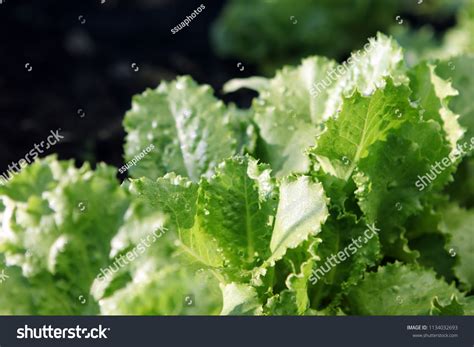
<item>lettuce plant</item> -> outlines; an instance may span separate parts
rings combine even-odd
[[[392,32],[402,39],[413,51],[419,54],[429,49],[434,53],[441,51],[459,52],[458,48],[469,45],[472,29],[469,35],[465,12],[460,15],[460,27],[451,30],[444,46],[440,48],[429,28],[423,27],[423,31],[411,29],[409,22],[414,20],[418,23],[446,22],[459,7],[473,8],[469,0],[433,0],[429,1],[389,0],[382,2],[374,0],[340,0],[336,3],[330,0],[301,0],[297,2],[290,0],[277,0],[257,2],[246,0],[232,0],[227,2],[214,25],[211,37],[216,52],[223,56],[241,60],[248,63],[258,64],[259,68],[267,74],[271,74],[274,68],[290,63],[296,62],[301,58],[315,53],[337,59],[343,58],[352,50],[362,46],[367,37],[373,35],[379,30],[386,32]],[[370,18],[370,21],[360,22],[364,18]]]
[[[101,164],[93,172],[87,164],[77,170],[72,161],[59,162],[53,155],[34,163],[12,179],[9,184],[0,188],[2,201],[0,244],[1,257],[7,265],[5,272],[10,277],[1,284],[0,309],[1,314],[84,314],[99,313],[98,306],[90,297],[90,289],[99,269],[108,263],[111,241],[121,224],[128,202],[127,194],[119,185],[115,178],[115,169]]]
[[[255,77],[230,81],[223,87],[227,93],[250,87],[259,93],[247,111],[217,100],[209,86],[201,86],[186,75],[135,96],[123,122],[126,130],[125,157],[127,161],[152,143],[155,148],[130,169],[131,178],[119,184],[111,167],[101,164],[93,171],[87,164],[77,170],[71,162],[59,162],[53,156],[37,161],[0,189],[1,205],[0,263],[9,277],[0,284],[0,312],[4,314],[122,314],[143,315],[230,314],[258,315],[474,315],[473,170],[474,129],[471,103],[474,57],[466,53],[446,61],[422,61],[414,67],[406,66],[402,48],[391,38],[379,33],[363,51],[354,52],[347,64],[319,56],[307,57],[300,65],[283,67],[273,78]],[[131,261],[126,261],[103,278],[104,270],[143,244],[143,238],[159,229],[167,231]],[[415,184],[419,178],[449,158],[449,162],[422,190]],[[460,154],[459,146],[467,144],[467,150]],[[313,89],[323,83],[317,94]]]

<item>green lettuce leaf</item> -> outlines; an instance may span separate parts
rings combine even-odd
[[[385,88],[376,90],[372,96],[362,96],[357,92],[352,96],[344,101],[342,109],[337,118],[331,118],[326,123],[326,129],[317,140],[317,146],[311,150],[311,154],[315,157],[325,172],[342,179],[349,180],[360,160],[368,155],[370,146],[376,142],[385,140],[389,132],[400,127],[404,122],[415,119],[417,112],[409,103],[410,90],[403,86],[395,86],[389,79]]]
[[[179,251],[200,265],[223,273],[233,281],[243,280],[250,275],[255,267],[273,263],[282,257],[288,249],[295,248],[310,236],[316,234],[327,215],[324,196],[321,185],[303,176],[283,182],[279,190],[267,167],[248,157],[233,157],[218,165],[215,175],[209,179],[203,178],[198,185],[174,175],[168,175],[153,182],[145,178],[132,182],[133,189],[153,204],[170,215],[170,224],[176,232]],[[308,208],[301,208],[302,204]]]
[[[435,70],[437,74],[446,80],[452,81],[452,86],[460,92],[455,96],[453,96],[449,105],[452,110],[459,115],[459,123],[466,131],[464,139],[469,142],[474,136],[474,108],[472,105],[472,95],[474,95],[474,78],[472,72],[474,69],[474,54],[467,54],[440,61]]]
[[[274,268],[270,269],[271,279],[269,290],[265,292],[267,299],[264,308],[264,315],[305,315],[310,314],[310,303],[309,288],[311,285],[309,281],[315,261],[319,259],[317,248],[321,240],[317,237],[312,236],[296,248],[288,250],[284,258],[276,263]],[[284,281],[285,286],[281,289],[278,284]]]
[[[218,314],[222,304],[219,286],[212,274],[202,268],[198,271],[193,267],[181,262],[175,255],[176,251],[175,238],[173,234],[176,230],[177,225],[192,225],[193,217],[188,214],[184,207],[190,205],[184,198],[192,198],[194,184],[184,179],[171,175],[164,178],[160,178],[162,185],[149,185],[146,194],[142,195],[142,189],[147,186],[148,179],[136,180],[127,185],[131,195],[131,203],[125,215],[124,222],[112,241],[111,257],[108,266],[101,271],[102,275],[93,283],[92,292],[99,304],[101,313],[115,315],[173,315]],[[181,213],[177,219],[171,218],[173,208],[180,208]],[[131,261],[117,269],[120,259],[125,259],[132,256]],[[188,187],[190,191],[186,191],[186,181]]]
[[[390,76],[397,84],[407,83],[401,48],[391,39],[379,33],[376,39],[371,38],[362,50],[354,52],[348,60],[340,65],[323,57],[312,57],[304,59],[298,67],[285,67],[277,72],[273,79],[256,78],[231,80],[224,87],[224,91],[231,92],[244,87],[259,91],[259,96],[253,103],[252,110],[263,141],[258,151],[262,159],[270,164],[277,176],[283,176],[293,172],[303,173],[308,170],[310,162],[304,151],[314,143],[315,137],[321,133],[321,124],[340,110],[344,96],[350,96],[356,89],[365,94],[373,93],[376,87],[384,86],[386,77]]]
[[[474,287],[474,233],[473,229],[474,221],[474,210],[466,210],[454,205],[448,205],[442,212],[442,217],[440,225],[440,229],[448,238],[446,249],[450,255],[456,259],[454,267],[454,272],[456,276],[462,283],[464,288],[468,291]]]
[[[99,300],[101,314],[112,315],[218,315],[221,306],[220,291],[216,281],[203,273],[196,273],[187,269],[177,262],[158,262],[153,255],[144,255],[144,260],[134,264],[130,271],[132,280],[120,289],[114,290],[112,294]]]
[[[223,307],[220,315],[260,315],[263,310],[256,291],[253,287],[244,284],[230,283],[226,285],[222,285],[223,301]]]
[[[124,121],[124,126],[127,133],[125,148],[125,159],[129,162],[152,144],[154,148],[148,153],[137,158],[138,162],[130,168],[131,175],[136,178],[144,176],[154,179],[169,172],[173,172],[190,178],[194,181],[198,181],[201,175],[211,176],[215,165],[230,156],[246,148],[252,148],[252,129],[250,124],[246,124],[248,119],[242,112],[238,112],[232,107],[228,109],[222,102],[214,97],[211,88],[206,85],[200,86],[189,77],[185,76],[168,83],[163,82],[154,90],[149,89],[142,94],[134,97],[131,110],[127,112]]]
[[[451,301],[451,303],[444,305],[440,304],[437,297],[434,298],[432,304],[432,308],[430,313],[431,315],[448,316],[455,316],[464,315],[464,309],[463,305],[458,302],[456,296],[452,296]]]
[[[2,285],[2,290],[10,286],[11,293],[24,291],[28,288],[29,295],[12,297],[0,309],[6,312],[15,312],[17,308],[12,308],[18,300],[30,303],[30,314],[84,314],[97,313],[98,309],[90,295],[90,288],[101,267],[106,265],[111,247],[110,242],[122,223],[124,214],[129,202],[126,192],[121,189],[115,177],[115,170],[103,164],[99,164],[94,172],[87,164],[77,169],[72,161],[66,162],[57,161],[55,157],[47,157],[26,167],[6,185],[0,188],[0,197],[5,208],[2,212],[2,227],[0,235],[0,252],[4,254],[5,260],[8,265],[7,271],[13,274],[14,278]],[[52,295],[51,299],[41,300],[49,291]]]
[[[271,240],[270,247],[272,254],[270,260],[271,262],[281,259],[285,254],[288,249],[295,248],[300,244],[311,236],[317,235],[321,230],[320,226],[324,223],[328,215],[327,207],[326,206],[328,202],[326,198],[321,184],[312,182],[310,178],[306,176],[300,176],[295,178],[291,178],[283,181],[280,186],[280,198]]]
[[[253,101],[252,110],[261,137],[264,141],[260,151],[263,160],[271,164],[272,169],[281,176],[294,172],[306,172],[309,166],[309,160],[303,151],[312,144],[319,131],[315,125],[321,122],[325,107],[324,102],[327,98],[327,94],[312,98],[310,94],[312,85],[319,82],[328,75],[329,70],[336,68],[336,63],[325,58],[315,57],[303,60],[299,67],[286,67],[276,73],[275,77],[271,79],[259,79],[251,78],[247,80],[232,80],[224,86],[224,91],[231,92],[244,87],[254,89],[259,92],[259,98]]]
[[[347,214],[343,217],[332,217],[324,224],[322,232],[318,235],[321,240],[317,253],[318,257],[309,280],[312,286],[310,293],[312,308],[320,309],[330,303],[332,307],[338,306],[342,294],[359,281],[368,268],[376,265],[380,257],[379,228],[375,225],[365,225],[362,220],[358,222],[354,215]]]
[[[411,265],[403,265],[399,263],[395,263],[380,267],[377,272],[371,273],[367,273],[362,281],[350,291],[346,298],[347,302],[347,307],[351,314],[360,315],[429,315],[431,308],[432,302],[436,297],[439,304],[444,306],[450,304],[452,296],[462,297],[463,296],[453,285],[449,285],[442,280],[437,278],[434,272],[430,270]]]
[[[464,132],[458,121],[459,115],[454,114],[448,107],[448,103],[452,97],[458,95],[458,91],[452,88],[451,84],[438,76],[435,72],[435,66],[429,63],[423,62],[411,69],[408,74],[410,81],[410,87],[413,92],[412,98],[418,101],[423,113],[423,117],[426,121],[432,119],[438,122],[443,128],[446,136],[448,137],[452,150],[454,150],[458,142],[462,137]]]
[[[377,221],[381,231],[380,235],[385,253],[400,259],[413,260],[419,255],[409,249],[403,226],[409,216],[419,213],[423,210],[423,197],[429,195],[430,190],[444,185],[450,177],[451,172],[455,169],[455,165],[449,166],[437,176],[432,175],[435,179],[430,186],[420,189],[420,177],[433,172],[431,166],[449,155],[450,149],[446,140],[439,134],[440,126],[432,121],[427,122],[421,121],[417,124],[407,124],[389,136],[386,142],[379,142],[372,147],[369,156],[361,161],[358,173],[355,178],[358,189],[356,193],[361,208],[370,223]]]

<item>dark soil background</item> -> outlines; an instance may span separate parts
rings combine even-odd
[[[155,88],[162,79],[171,80],[177,75],[188,74],[200,83],[207,83],[213,86],[218,94],[224,82],[232,78],[256,75],[256,70],[246,64],[243,72],[236,65],[238,61],[219,59],[210,46],[209,29],[223,6],[223,1],[205,1],[205,9],[186,27],[174,35],[170,31],[196,9],[203,1],[177,0],[142,0],[136,1],[96,0],[65,1],[51,0],[22,1],[0,0],[0,171],[4,172],[12,161],[16,162],[50,134],[50,130],[60,129],[65,138],[42,155],[57,153],[60,159],[76,159],[77,163],[102,161],[120,168],[122,162],[124,135],[122,120],[131,103],[131,97],[149,87]],[[250,95],[238,94],[238,104],[249,104]]]

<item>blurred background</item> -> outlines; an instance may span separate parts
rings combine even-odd
[[[117,167],[123,165],[123,143],[125,134],[122,127],[123,114],[130,108],[132,96],[178,75],[189,74],[198,82],[210,84],[220,98],[246,108],[254,95],[247,90],[225,96],[221,93],[222,84],[229,79],[257,75],[273,75],[275,69],[285,64],[294,64],[307,55],[325,55],[342,62],[353,49],[359,48],[378,31],[393,35],[405,47],[408,61],[413,64],[427,54],[442,57],[473,49],[473,0],[231,0],[227,1],[155,0],[122,1],[118,0],[35,0],[0,0],[0,171],[4,172],[12,161],[16,162],[54,130],[60,129],[65,138],[43,155],[57,153],[60,159],[76,159],[77,163],[103,161]],[[202,4],[206,8],[185,27],[175,34],[170,31]]]

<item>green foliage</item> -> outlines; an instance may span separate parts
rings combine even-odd
[[[415,30],[408,27],[399,25],[391,28],[391,33],[400,43],[406,50],[406,57],[410,64],[414,64],[422,60],[431,59],[441,59],[446,60],[458,57],[463,54],[474,54],[474,8],[472,0],[467,0],[463,1],[451,1],[452,9],[460,5],[456,15],[456,24],[452,27],[445,31],[442,37],[438,38],[430,25],[423,26],[421,29]],[[450,64],[449,69],[454,70],[453,65]],[[429,6],[434,8],[437,6]]]
[[[0,270],[9,276],[0,282],[0,314],[262,315],[465,315],[474,313],[473,218],[472,106],[473,81],[469,73],[473,58],[467,55],[440,61],[422,61],[408,68],[400,45],[380,33],[342,65],[319,56],[304,59],[299,66],[280,69],[273,78],[256,77],[229,81],[224,88],[229,93],[245,86],[259,92],[248,111],[218,101],[208,86],[200,86],[188,77],[181,77],[135,97],[124,122],[127,133],[125,156],[128,161],[152,143],[155,148],[129,168],[132,178],[119,185],[113,169],[101,163],[94,171],[86,164],[80,168],[52,157],[36,161],[0,188]],[[429,182],[420,184],[420,176],[433,175]],[[459,153],[458,146],[468,143],[465,153]]]
[[[50,156],[27,167],[4,186],[0,188],[2,202],[5,207],[1,214],[2,220],[2,229],[0,235],[0,251],[4,256],[7,266],[4,271],[12,277],[1,284],[2,296],[2,304],[0,310],[3,314],[83,314],[98,313],[97,305],[89,296],[91,286],[100,268],[106,266],[111,247],[110,242],[120,226],[128,203],[128,196],[120,187],[115,178],[115,170],[103,164],[98,165],[95,171],[91,171],[88,163],[76,170],[73,162],[58,162],[55,157]],[[6,296],[2,294],[4,290],[12,295]]]
[[[460,14],[460,28],[453,30],[448,41],[454,42],[450,50],[465,46],[473,40],[469,36],[468,27],[472,36],[472,24],[468,24],[469,13],[472,19],[472,3],[468,0],[434,0],[422,3],[409,0],[386,0],[382,2],[375,0],[303,0],[296,1],[290,0],[254,1],[246,0],[230,0],[224,7],[214,26],[211,37],[217,52],[226,57],[231,57],[258,64],[265,73],[272,73],[274,69],[288,63],[296,63],[299,59],[315,53],[337,59],[343,58],[350,52],[363,44],[367,37],[374,35],[378,31],[393,31],[414,50],[420,49],[415,45],[421,43],[426,48],[426,36],[416,41],[417,34],[403,35],[397,21],[404,20],[404,27],[409,25],[407,17],[423,22],[445,21],[463,4],[467,9]],[[431,45],[437,48],[437,43]]]
[[[430,314],[431,307],[433,300],[442,305],[448,305],[453,297],[464,297],[453,285],[449,285],[442,280],[438,279],[433,271],[423,269],[410,265],[402,265],[398,263],[385,266],[379,268],[377,272],[368,273],[362,281],[353,288],[347,296],[347,306],[351,314],[362,315],[426,315]]]
[[[207,85],[199,86],[190,77],[184,76],[170,83],[161,83],[159,87],[154,90],[147,90],[143,94],[135,96],[132,103],[132,108],[125,116],[124,125],[127,135],[125,150],[125,158],[128,162],[150,145],[154,144],[154,149],[139,160],[138,164],[130,169],[132,177],[140,177],[145,176],[153,179],[172,171],[189,177],[196,182],[202,174],[211,175],[213,167],[221,161],[246,147],[252,148],[252,129],[250,124],[246,127],[241,126],[242,118],[246,117],[245,112],[239,112],[233,107],[227,107],[213,96],[211,88]]]

